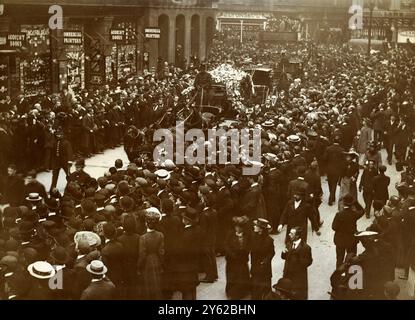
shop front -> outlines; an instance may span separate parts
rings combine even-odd
[[[7,102],[7,97],[11,97],[17,95],[20,90],[20,69],[16,65],[16,60],[19,61],[19,57],[22,49],[24,48],[26,41],[25,34],[19,33],[2,33],[0,36],[0,107],[3,111],[3,107]]]
[[[59,77],[60,85],[59,90],[66,88],[74,91],[78,91],[85,88],[85,62],[84,39],[83,24],[80,22],[72,22],[65,25],[65,28],[62,33],[62,47],[63,55],[62,60],[59,61]]]
[[[109,81],[119,81],[135,75],[137,74],[137,38],[138,38],[136,22],[132,21],[126,21],[114,20],[110,34],[110,39],[112,43],[112,50],[110,58],[107,57],[106,65],[107,79]]]
[[[26,49],[20,58],[16,57],[16,63],[19,67],[20,91],[25,97],[33,97],[48,94],[51,92],[51,66],[50,35],[50,30],[47,25],[40,24],[30,25],[24,24],[20,26],[20,32],[25,34],[26,42]]]

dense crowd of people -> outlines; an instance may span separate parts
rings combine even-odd
[[[285,16],[272,16],[268,19],[267,20],[267,24],[266,31],[277,32],[300,32],[302,27],[300,19],[295,19]]]
[[[209,70],[227,61],[238,67],[247,58],[255,64],[281,66],[280,59],[275,53],[286,49],[286,54],[301,57],[304,66],[302,77],[294,80],[261,105],[253,105],[239,94],[230,97],[234,123],[224,126],[220,116],[208,124],[228,128],[261,128],[262,170],[258,175],[244,176],[241,169],[254,165],[250,161],[220,165],[178,165],[171,159],[155,163],[152,154],[155,144],[151,137],[154,130],[174,122],[177,111],[187,108],[198,110],[192,95],[199,90],[198,81],[192,82],[199,70],[174,70],[127,81],[116,88],[105,87],[94,92],[81,92],[71,96],[66,91],[54,100],[44,99],[31,103],[16,99],[2,114],[1,129],[6,153],[2,154],[2,224],[0,241],[1,299],[170,299],[175,292],[181,292],[183,299],[196,299],[199,282],[213,283],[218,280],[217,256],[226,256],[226,294],[231,299],[308,299],[307,269],[313,263],[312,248],[307,242],[308,229],[320,236],[322,222],[319,211],[323,196],[322,177],[327,176],[329,191],[328,203],[336,213],[333,224],[336,261],[331,278],[333,299],[395,299],[400,290],[395,281],[395,268],[404,268],[404,277],[412,279],[415,260],[415,241],[413,132],[414,56],[399,48],[369,57],[354,52],[346,46],[298,44],[234,46],[219,41],[206,63]],[[130,162],[126,165],[118,158],[103,176],[94,178],[85,172],[83,157],[120,144],[122,140]],[[272,262],[277,246],[285,247],[281,255],[285,265],[279,281],[272,286]],[[353,291],[348,285],[348,267],[357,265],[363,269],[363,287]],[[398,195],[394,194],[386,166],[394,163],[402,175],[402,182],[396,187]],[[49,192],[36,178],[37,171],[44,168],[54,170]],[[67,184],[62,193],[55,187],[60,169],[67,173]],[[373,222],[367,230],[357,230],[357,223],[364,215]],[[285,227],[285,243],[275,243],[270,234],[283,232]],[[381,148],[387,149],[388,159],[381,159]],[[358,203],[358,192],[363,192],[364,206]],[[365,249],[361,254],[356,250],[359,240]],[[77,169],[70,173],[72,161]],[[79,160],[72,155],[80,151]]]

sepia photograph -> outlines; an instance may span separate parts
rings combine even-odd
[[[2,0],[0,4],[0,300],[71,300],[159,301],[151,318],[173,315],[185,318],[206,315],[259,315],[259,300],[365,300],[415,300],[415,0]],[[193,300],[212,301],[196,306]]]

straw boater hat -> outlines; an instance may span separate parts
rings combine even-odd
[[[254,220],[254,224],[259,227],[263,229],[264,230],[268,230],[272,229],[272,228],[268,220],[261,218],[256,219],[258,220]]]
[[[169,180],[171,176],[170,172],[164,169],[160,169],[156,171],[155,170],[155,174],[156,174],[158,179],[167,180]]]
[[[33,202],[37,202],[42,200],[43,198],[38,194],[40,193],[29,193],[29,194],[26,198],[27,201]]]
[[[362,238],[375,238],[378,234],[378,232],[370,231],[360,231],[362,232],[358,232],[355,234],[355,238],[356,237],[361,239]]]
[[[275,160],[277,159],[277,155],[276,155],[272,153],[267,153],[263,154],[264,158],[268,160],[268,161]]]
[[[27,267],[29,274],[38,279],[48,279],[52,278],[55,274],[56,272],[52,265],[44,261],[38,261],[31,264]]]
[[[299,136],[295,135],[291,135],[287,137],[287,140],[292,143],[297,143],[301,141],[301,138]]]
[[[265,128],[270,128],[274,127],[275,124],[273,120],[266,120],[261,126]]]
[[[86,270],[90,273],[96,275],[102,275],[106,274],[108,270],[107,268],[102,261],[98,260],[94,260],[89,264],[87,265]]]

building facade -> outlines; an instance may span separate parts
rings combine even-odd
[[[392,43],[405,43],[409,40],[411,43],[415,43],[415,0],[354,0],[353,3],[363,7],[363,27],[364,28],[352,31],[352,38],[367,38],[370,21],[370,12],[372,8],[372,38],[376,40],[387,40]]]
[[[210,0],[77,0],[63,0],[59,2],[63,19],[62,28],[54,29],[50,27],[50,21],[56,24],[55,14],[60,14],[51,8],[57,2],[52,0],[5,0],[0,12],[0,100],[7,95],[19,95],[32,96],[45,93],[59,92],[64,88],[85,88],[98,87],[104,83],[111,82],[116,83],[119,79],[139,74],[147,70],[155,70],[159,58],[172,63],[176,62],[178,52],[184,61],[190,61],[191,55],[201,59],[205,58],[213,37],[215,25],[215,15],[214,2]]]
[[[311,39],[318,40],[321,36],[321,30],[325,29],[330,30],[344,30],[347,26],[348,10],[352,0],[219,0],[218,5],[218,13],[219,17],[227,17],[232,14],[236,20],[243,20],[249,22],[249,17],[245,18],[247,12],[258,16],[258,26],[260,23],[259,19],[266,17],[268,21],[274,24],[274,26],[264,26],[265,29],[269,28],[283,32],[285,28],[300,33],[299,39]],[[239,12],[239,18],[235,16]]]

